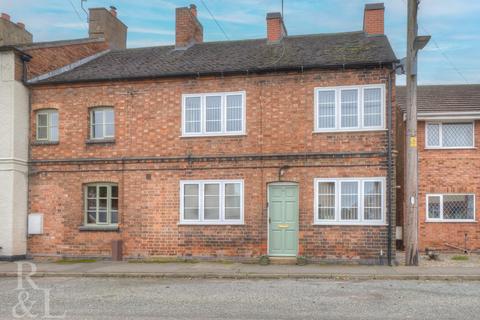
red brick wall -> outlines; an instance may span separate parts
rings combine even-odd
[[[419,169],[419,242],[421,251],[427,248],[453,250],[446,243],[464,248],[465,232],[467,236],[467,249],[480,249],[480,226],[478,222],[468,223],[426,222],[426,193],[476,193],[476,212],[475,216],[477,221],[480,213],[478,206],[478,196],[480,192],[480,151],[476,149],[432,150],[425,150],[425,122],[419,122],[418,129]],[[475,140],[477,147],[480,136],[480,121],[475,122]]]
[[[322,86],[387,83],[387,70],[329,71],[241,77],[188,79],[92,84],[33,88],[32,111],[44,108],[58,108],[60,118],[60,143],[56,145],[32,145],[32,160],[37,162],[32,168],[30,191],[30,211],[45,213],[45,235],[29,237],[30,254],[73,255],[110,255],[110,240],[120,238],[124,240],[126,257],[176,256],[253,258],[267,253],[266,187],[269,182],[277,181],[279,167],[289,165],[282,180],[299,182],[300,220],[299,253],[314,260],[325,259],[371,262],[378,258],[381,251],[386,254],[386,226],[313,226],[313,179],[317,177],[370,177],[386,175],[386,131],[312,134],[314,123],[314,88]],[[245,226],[179,226],[179,185],[181,179],[244,179],[245,205]],[[181,93],[232,91],[246,90],[247,127],[245,137],[181,138]],[[120,232],[86,232],[77,230],[83,220],[82,184],[95,181],[117,182],[121,190]],[[114,144],[86,145],[88,129],[88,108],[97,105],[113,105],[116,113],[116,139]],[[303,155],[310,152],[374,152],[371,156],[345,156],[341,158],[281,157],[275,160],[239,159],[205,161],[167,160],[158,157],[212,156],[292,153]],[[80,162],[79,158],[127,158],[115,161]],[[74,163],[42,163],[41,159],[77,159]],[[129,157],[157,157],[150,160],[134,160]],[[138,91],[134,96],[125,94],[129,89]],[[146,180],[146,174],[152,174],[152,180]]]
[[[364,30],[366,33],[373,34],[384,34],[384,9],[377,9],[373,10],[365,10],[364,17]]]
[[[28,64],[28,78],[32,78],[37,76],[57,69],[97,53],[109,49],[108,43],[95,40],[91,42],[49,47],[35,47],[23,50],[28,54],[32,56],[31,60]]]

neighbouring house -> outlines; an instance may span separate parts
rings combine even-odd
[[[25,25],[21,22],[13,23],[7,13],[2,13],[0,17],[0,191],[0,260],[23,259],[27,253],[27,223],[28,201],[28,171],[30,124],[30,91],[26,84],[27,79],[39,76],[48,76],[51,71],[66,70],[95,57],[95,54],[111,49],[121,49],[126,47],[126,27],[116,18],[114,10],[109,11],[103,8],[90,8],[89,38],[62,41],[42,42],[33,42],[33,35],[25,29]],[[30,218],[38,220],[38,215]]]
[[[417,95],[418,115],[418,154],[419,162],[418,175],[419,249],[446,250],[480,250],[480,226],[478,222],[478,210],[476,206],[476,195],[480,194],[480,154],[477,143],[480,139],[480,85],[435,85],[431,86],[419,86]],[[405,160],[405,108],[406,92],[405,87],[397,87],[398,119],[398,147],[399,153],[397,177],[400,188],[397,195],[397,224],[403,225],[405,212],[403,164]]]
[[[34,257],[111,257],[113,241],[122,240],[123,256],[128,259],[149,258],[160,256],[251,261],[266,255],[274,257],[305,257],[310,260],[355,263],[384,263],[395,254],[394,242],[396,185],[394,141],[395,137],[395,55],[384,32],[384,4],[369,4],[365,6],[363,30],[354,32],[289,36],[280,13],[269,13],[266,17],[267,38],[250,40],[203,42],[203,29],[194,6],[176,9],[175,45],[130,49],[112,49],[34,77],[28,83],[31,91],[30,138],[29,215],[41,221],[39,231],[28,236],[28,255]]]

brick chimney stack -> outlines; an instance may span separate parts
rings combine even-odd
[[[283,37],[287,36],[287,31],[285,27],[281,13],[277,12],[276,12],[267,13],[266,19],[267,21],[267,38],[268,42],[277,42],[282,41]]]
[[[203,27],[199,21],[197,17],[197,10],[196,5],[192,4],[188,7],[176,8],[176,16],[175,39],[175,47],[178,49],[187,48],[194,44],[203,42]]]
[[[365,4],[363,31],[370,34],[384,34],[384,14],[385,8],[383,3],[374,3],[370,4]]]
[[[25,25],[21,22],[15,23],[11,21],[11,17],[6,13],[0,13],[0,46],[7,45],[12,45],[32,43],[33,39],[32,34],[25,29]]]
[[[100,38],[104,39],[112,49],[126,49],[127,31],[127,26],[120,21],[117,17],[117,9],[114,7],[110,7],[110,11],[105,8],[89,8],[89,37],[93,39]]]

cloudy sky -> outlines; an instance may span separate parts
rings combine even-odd
[[[272,11],[281,11],[281,0],[108,0],[87,0],[83,7],[108,7],[112,4],[118,8],[118,16],[128,27],[128,47],[137,47],[170,44],[174,42],[174,8],[193,3],[197,5],[200,19],[204,27],[204,37],[206,41],[265,37],[265,13]],[[480,0],[422,0],[419,18],[419,33],[432,35],[433,40],[420,55],[419,80],[420,84],[453,83],[457,84],[472,83],[480,83]],[[10,14],[14,22],[21,21],[34,36],[34,41],[43,41],[86,37],[88,33],[87,17],[80,5],[81,0],[0,0],[0,11]],[[361,30],[364,4],[376,0],[284,0],[285,24],[290,35],[316,33],[325,33]],[[384,0],[386,8],[386,32],[398,57],[405,57],[406,33],[406,0]],[[216,24],[206,9],[206,4],[225,32],[226,36]],[[405,80],[400,78],[399,84]]]

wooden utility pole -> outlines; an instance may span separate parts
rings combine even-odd
[[[418,51],[424,47],[429,42],[430,36],[417,36],[418,31],[417,16],[419,0],[408,0],[408,16],[407,37],[406,80],[406,105],[406,122],[407,142],[406,151],[407,155],[406,160],[406,183],[405,197],[407,210],[406,215],[405,250],[406,256],[405,263],[409,266],[417,266],[419,262],[418,243],[418,164],[417,141],[417,57]]]

